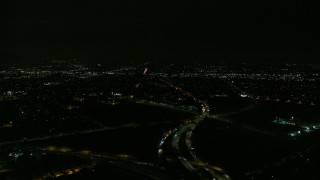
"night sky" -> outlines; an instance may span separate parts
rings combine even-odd
[[[171,62],[192,61],[208,63],[227,62],[231,63],[246,62],[256,63],[267,62],[318,63],[320,58],[319,27],[320,17],[318,7],[305,1],[297,1],[281,2],[277,0],[221,0],[185,2],[177,2],[165,3],[161,1],[149,1],[139,0],[123,1],[115,0],[78,2],[65,0],[63,1],[45,1],[34,3],[28,1],[20,2],[10,1],[2,4],[1,18],[2,24],[0,62],[4,63],[13,62],[39,63],[54,60],[63,60],[76,59],[82,62],[90,63],[116,61],[128,62],[133,61],[148,61]]]

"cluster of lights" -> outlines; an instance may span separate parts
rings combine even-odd
[[[314,124],[307,126],[308,125],[304,125],[300,122],[294,117],[292,117],[289,119],[282,118],[276,117],[276,118],[273,122],[278,124],[287,125],[296,126],[302,129],[300,130],[293,131],[287,134],[290,136],[293,137],[304,135],[303,134],[312,132],[316,130],[320,129],[320,124]]]

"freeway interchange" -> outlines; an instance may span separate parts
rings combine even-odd
[[[192,121],[186,121],[186,123],[181,125],[173,130],[166,132],[163,136],[159,144],[158,154],[160,159],[165,163],[167,168],[175,169],[174,172],[181,174],[182,177],[186,179],[195,179],[193,178],[202,179],[209,179],[228,180],[232,178],[222,169],[218,167],[210,165],[197,157],[193,150],[191,137],[194,130],[199,123],[205,118],[209,116],[209,112],[210,110],[209,106],[205,101],[201,100],[194,96],[191,93],[184,90],[180,87],[175,85],[168,80],[164,78],[160,77],[159,79],[167,85],[181,93],[181,94],[192,98],[195,102],[200,104],[202,108],[202,114],[196,115]],[[178,164],[182,168],[176,168]]]

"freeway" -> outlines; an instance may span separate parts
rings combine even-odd
[[[271,136],[279,137],[279,133],[266,130],[259,129],[249,125],[241,124],[240,123],[233,120],[230,116],[255,108],[257,105],[257,103],[253,103],[253,104],[247,106],[241,109],[229,112],[218,114],[209,115],[206,117],[214,119],[216,121],[227,123],[245,130],[255,132],[257,133],[266,135]],[[284,139],[296,139],[293,137],[281,137]]]
[[[110,130],[114,130],[124,128],[133,128],[143,126],[153,126],[161,124],[169,124],[173,122],[171,121],[161,121],[163,122],[158,122],[140,123],[142,124],[134,123],[128,123],[117,126],[114,126],[110,127],[106,126],[101,128],[95,129],[90,129],[86,130],[78,131],[67,133],[61,133],[52,135],[36,137],[26,139],[26,138],[13,141],[2,142],[0,143],[0,147],[6,146],[9,145],[13,145],[21,143],[38,141],[56,138],[60,137],[64,137],[71,136],[79,134],[88,134],[97,132],[101,132]]]
[[[68,156],[79,157],[78,158],[87,160],[94,163],[84,167],[80,168],[73,168],[76,170],[72,170],[72,174],[80,172],[81,169],[94,169],[96,164],[102,164],[100,163],[106,164],[105,163],[112,167],[116,167],[122,171],[126,171],[134,173],[138,176],[145,177],[149,179],[161,180],[162,179],[174,179],[164,171],[164,169],[157,164],[153,163],[140,161],[129,155],[123,154],[111,154],[113,155],[102,153],[98,153],[86,150],[78,151],[73,151],[63,148],[54,147],[56,148],[49,147],[45,148],[35,148],[29,147],[27,150],[34,154],[52,154]],[[62,176],[71,175],[71,173],[68,173],[68,169],[54,173],[57,176]],[[49,177],[43,177],[46,178],[51,178]]]
[[[196,156],[192,149],[192,139],[191,141],[192,134],[197,125],[205,118],[209,116],[210,109],[208,103],[196,97],[191,93],[182,89],[182,88],[174,84],[169,80],[159,76],[159,80],[166,84],[170,87],[181,93],[183,95],[191,98],[202,107],[202,113],[196,116],[192,121],[188,121],[175,129],[170,131],[166,132],[160,142],[158,152],[160,158],[165,160],[168,164],[172,163],[171,158],[164,158],[169,156],[169,154],[179,161],[180,163],[192,176],[188,177],[194,178],[209,179],[228,180],[232,178],[223,170],[221,168],[210,165],[196,157]],[[183,144],[184,149],[182,149],[181,143]],[[171,146],[166,146],[166,144],[171,144]]]

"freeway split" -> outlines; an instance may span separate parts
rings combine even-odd
[[[159,157],[168,169],[176,173],[180,174],[180,176],[186,179],[196,179],[194,178],[209,179],[228,180],[232,178],[222,169],[218,167],[210,165],[203,161],[198,158],[193,150],[192,146],[192,142],[191,138],[194,130],[199,123],[209,116],[210,109],[208,104],[204,101],[197,98],[191,93],[184,90],[180,87],[175,85],[169,80],[163,78],[159,78],[162,82],[168,85],[181,93],[181,94],[192,98],[195,102],[200,104],[202,108],[202,113],[198,115],[191,121],[186,121],[186,123],[176,128],[165,133],[163,137],[160,142],[158,152]]]

